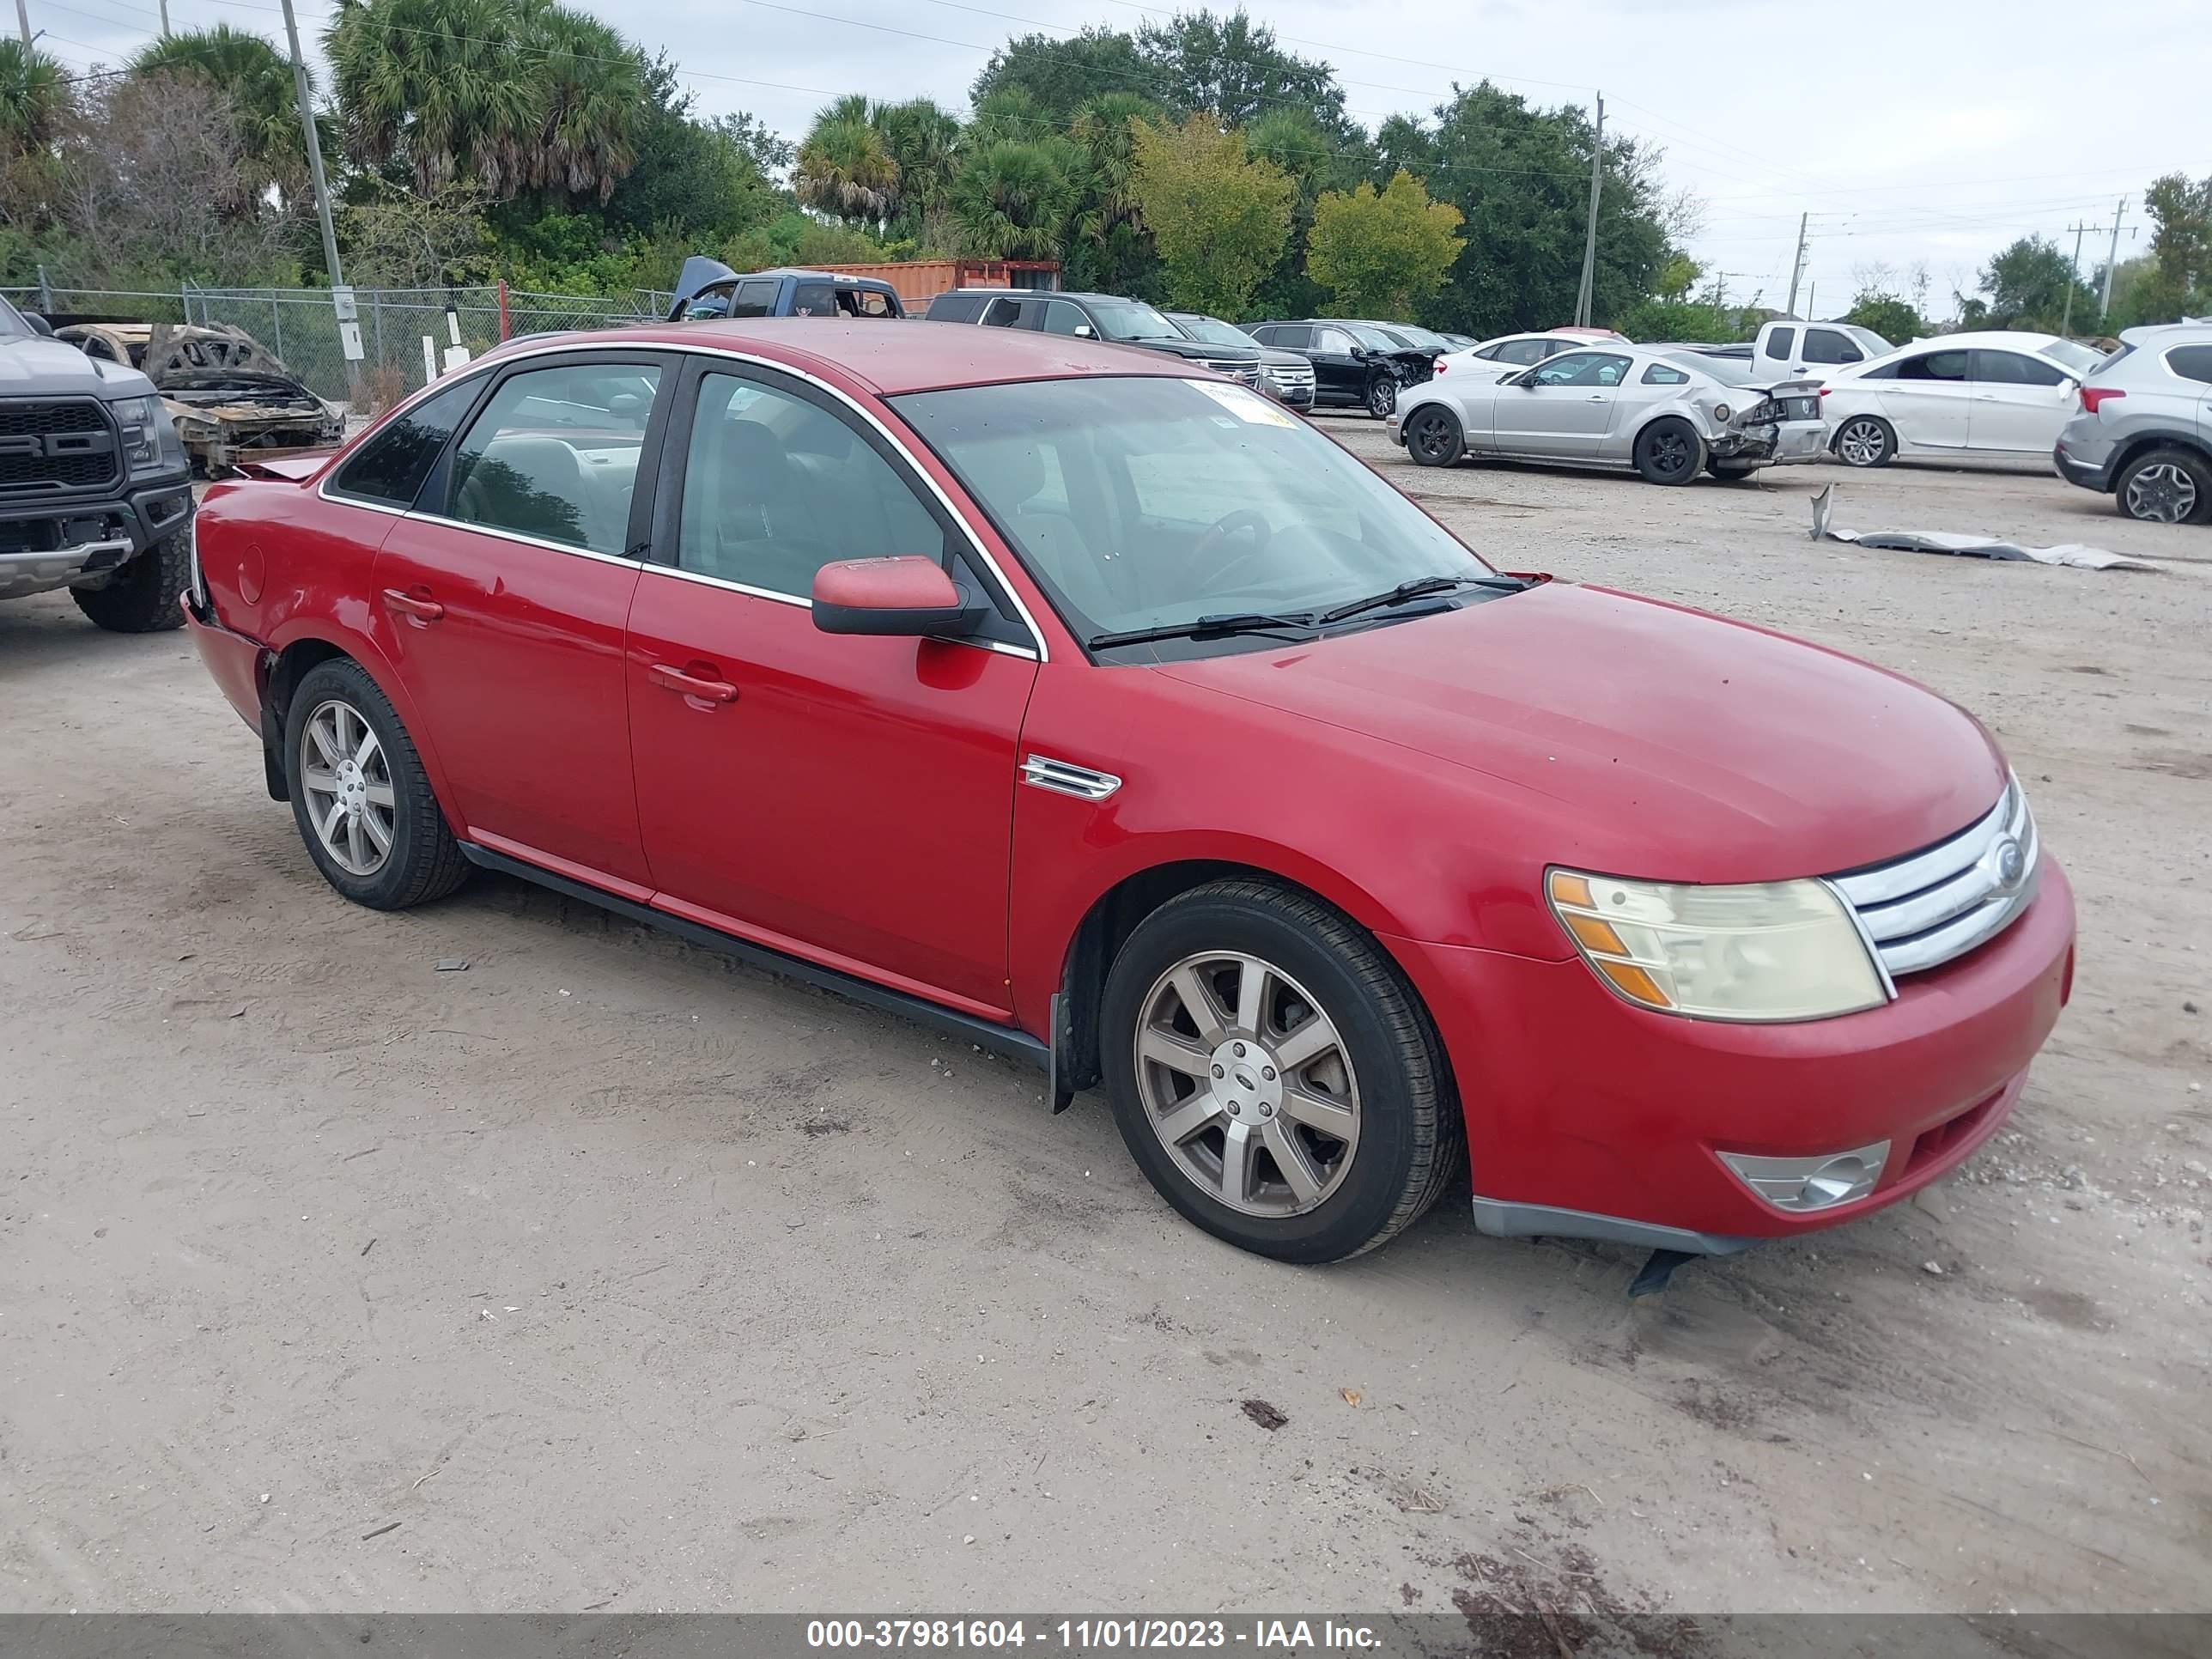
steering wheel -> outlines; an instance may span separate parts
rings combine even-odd
[[[1249,551],[1232,558],[1211,574],[1213,580],[1225,580],[1259,557],[1266,550],[1273,531],[1267,518],[1256,509],[1237,509],[1224,514],[1202,533],[1193,547],[1190,556],[1194,563],[1201,563],[1206,556],[1218,551],[1229,537],[1244,530],[1251,532],[1255,545]]]

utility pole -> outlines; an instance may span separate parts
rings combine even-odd
[[[2115,219],[2112,232],[2111,248],[2104,279],[2100,307],[2100,320],[2110,314],[2114,273],[2117,264],[2117,253],[2122,220],[2128,202],[2124,195],[2116,207]]]
[[[1809,216],[1808,213],[1801,213],[1801,225],[1793,264],[1788,301],[1785,309],[1785,314],[1794,317],[1796,313],[1796,300],[1805,256],[1808,223]]]
[[[161,38],[166,39],[170,38],[171,31],[168,13],[168,0],[159,0],[159,5]]]
[[[1594,301],[1594,283],[1600,196],[1601,187],[1603,130],[1603,103],[1601,92],[1595,96],[1595,112],[1592,173],[1589,193],[1585,251],[1575,316],[1577,325],[1588,326],[1591,322]]]
[[[282,0],[300,117],[306,144],[312,185],[315,198],[330,284],[335,291],[344,286],[307,70],[302,58],[293,0]],[[349,356],[347,363],[349,392],[358,393],[359,364]]]
[[[2061,337],[2070,335],[2070,318],[2075,290],[2079,285],[2079,264],[2083,237],[2089,228],[2081,223],[2069,228],[2074,232],[2076,239],[2072,259],[2069,267],[2069,276],[2063,314]]]
[[[33,46],[33,36],[28,20],[26,0],[15,0],[15,8],[18,19],[21,40],[27,51]]]

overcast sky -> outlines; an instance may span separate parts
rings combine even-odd
[[[1391,112],[1425,112],[1460,82],[1488,77],[1546,105],[1605,93],[1608,126],[1662,144],[1668,182],[1692,188],[1706,204],[1693,252],[1727,276],[1730,297],[1784,299],[1801,210],[1812,212],[1806,276],[1818,311],[1842,308],[1862,271],[1926,264],[1936,314],[1992,251],[2031,231],[2073,246],[2072,224],[2104,227],[2083,240],[2084,275],[2103,258],[2118,198],[2126,196],[2120,255],[2141,251],[2142,189],[2164,171],[2212,175],[2212,4],[2206,0],[2134,0],[2094,7],[2041,0],[1865,0],[1851,5],[1750,6],[1728,0],[1264,0],[1248,8],[1291,50],[1334,64],[1354,114],[1371,129]],[[746,109],[795,137],[826,98],[852,89],[888,100],[926,94],[957,108],[992,48],[1011,34],[1101,23],[1128,30],[1173,9],[1127,0],[574,0],[649,49],[671,52],[706,113]],[[124,58],[159,28],[155,0],[27,0],[43,46],[77,68]],[[175,27],[225,21],[283,39],[275,0],[170,0]],[[300,0],[303,36],[322,33],[329,0]]]

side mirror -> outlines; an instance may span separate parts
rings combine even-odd
[[[983,607],[958,586],[935,560],[917,555],[842,561],[822,567],[815,575],[811,590],[813,622],[818,630],[831,634],[906,636],[958,636],[972,632],[982,618]]]
[[[40,336],[52,337],[53,331],[46,318],[39,313],[27,312],[21,313],[26,323]]]
[[[1096,331],[1091,325],[1085,323],[1077,325],[1073,331],[1075,337],[1089,339],[1097,338]]]

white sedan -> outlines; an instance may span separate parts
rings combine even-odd
[[[1565,351],[1609,341],[1627,344],[1626,338],[1609,331],[1574,328],[1563,328],[1497,336],[1438,358],[1433,374],[1476,374],[1494,381],[1522,368],[1532,367]]]
[[[1832,451],[1848,465],[1879,467],[1900,456],[1972,453],[1991,457],[2051,456],[2062,428],[2075,411],[2078,384],[2105,356],[2091,348],[2048,334],[1987,331],[1924,339],[1866,362],[1844,368],[1826,380],[1820,392]]]
[[[1634,469],[1650,483],[1686,484],[1702,470],[1723,481],[1745,478],[1766,464],[1816,459],[1824,438],[1815,381],[1806,380],[1768,386],[1749,362],[1708,357],[1683,349],[1583,344],[1498,380],[1486,374],[1443,374],[1403,392],[1391,419],[1391,433],[1419,465],[1452,465],[1464,456]]]

